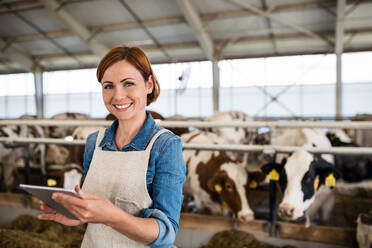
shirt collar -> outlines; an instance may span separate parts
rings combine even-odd
[[[150,113],[146,110],[146,119],[142,127],[135,137],[133,138],[131,142],[123,147],[123,149],[124,149],[130,146],[134,148],[136,150],[144,150],[147,146],[151,139],[152,138],[155,127],[155,122],[152,117]],[[116,118],[108,129],[107,128],[105,134],[99,146],[99,147],[106,148],[110,150],[116,151],[118,150],[115,143],[115,133],[118,126],[118,121]]]

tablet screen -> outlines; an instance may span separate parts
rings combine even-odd
[[[49,206],[67,217],[71,219],[78,219],[65,208],[60,204],[55,201],[51,198],[53,193],[57,192],[64,193],[75,196],[78,194],[72,189],[67,189],[54,187],[50,187],[31,185],[19,184],[20,188],[28,192],[39,199],[46,203]]]

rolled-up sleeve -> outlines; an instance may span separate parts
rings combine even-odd
[[[181,139],[177,136],[173,135],[167,139],[162,147],[158,152],[156,162],[154,179],[152,183],[151,197],[153,201],[153,208],[143,209],[142,217],[147,218],[155,218],[159,226],[159,233],[157,239],[152,243],[148,245],[151,247],[171,247],[175,239],[178,230],[178,226],[183,199],[182,188],[186,178],[186,168],[182,154],[182,144]]]

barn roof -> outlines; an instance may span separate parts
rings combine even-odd
[[[335,31],[337,0],[173,0],[2,0],[0,4],[0,73],[4,74],[31,71],[37,66],[46,71],[96,67],[100,57],[110,48],[121,45],[136,45],[144,49],[153,63],[166,63],[213,59],[242,58],[305,54],[333,53],[335,46]],[[372,0],[347,0],[344,21],[344,52],[372,50]]]

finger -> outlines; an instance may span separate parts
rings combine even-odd
[[[82,191],[79,185],[77,185],[75,186],[75,190],[77,193],[78,197],[83,198],[81,199],[86,199],[88,196],[89,195],[85,194],[86,193]]]
[[[59,203],[65,207],[69,205],[82,205],[83,203],[82,199],[81,199],[78,197],[67,194],[61,193],[53,193],[52,198],[54,200]]]
[[[56,214],[43,214],[36,216],[39,218],[37,219],[44,220],[54,220],[55,222],[56,218]]]
[[[40,206],[40,210],[50,213],[55,213],[57,212],[53,209],[49,207],[45,204],[41,204]]]

